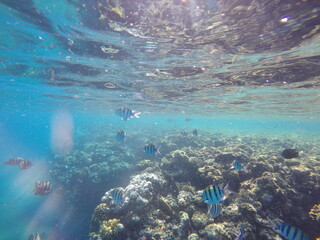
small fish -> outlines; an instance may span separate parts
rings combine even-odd
[[[153,144],[150,143],[144,146],[144,153],[148,155],[155,155],[160,154],[160,147],[157,147]]]
[[[39,233],[33,233],[29,236],[28,240],[41,240],[40,235]]]
[[[15,166],[20,164],[20,162],[24,159],[17,157],[19,158],[13,158],[9,160],[8,161],[3,163],[4,165],[11,166]]]
[[[122,108],[119,108],[115,111],[116,115],[120,116],[125,122],[127,120],[134,117],[139,118],[139,114],[140,116],[141,112],[136,113],[136,112],[130,109],[124,107],[120,107]]]
[[[168,215],[172,215],[173,211],[172,207],[171,207],[165,199],[161,196],[158,198],[159,202],[159,206],[162,211]]]
[[[320,204],[316,205],[315,204],[311,210],[310,209],[309,216],[313,219],[319,221],[320,221]]]
[[[52,192],[51,187],[51,183],[48,181],[37,181],[35,184],[35,189],[34,187],[33,194],[36,195],[45,196],[51,193]]]
[[[247,169],[247,165],[244,165],[239,162],[236,160],[234,160],[232,164],[232,168],[231,166],[230,170],[234,169],[240,171],[245,170]]]
[[[220,215],[222,208],[221,210],[221,205],[218,203],[214,204],[208,204],[208,214],[207,212],[208,216],[211,216],[209,217],[214,218]]]
[[[19,164],[19,166],[20,170],[24,170],[29,168],[33,166],[32,162],[31,161],[22,159]]]
[[[193,135],[196,136],[198,135],[198,130],[196,129],[195,128],[192,132]]]
[[[183,121],[187,122],[191,122],[192,120],[192,118],[185,118],[185,120]]]
[[[118,204],[122,205],[124,201],[124,192],[123,188],[114,188],[111,192],[110,194],[112,198],[113,201]]]
[[[299,151],[295,149],[284,149],[281,154],[283,158],[290,159],[294,158],[299,157]]]
[[[206,188],[203,192],[202,195],[202,199],[205,203],[210,204],[216,204],[221,202],[228,198],[229,194],[234,193],[228,189],[228,183],[223,189],[221,184],[220,186],[215,185],[211,185]]]
[[[309,240],[309,237],[300,229],[294,226],[287,224],[283,222],[279,224],[277,224],[271,220],[269,218],[270,225],[271,225],[270,227],[274,229],[275,233],[276,232],[288,240]]]
[[[123,130],[119,130],[117,133],[117,134],[116,138],[118,142],[124,142],[125,140],[125,134]]]
[[[236,239],[234,240],[242,240],[244,236],[244,232],[245,233],[243,229],[240,228],[239,231],[239,233]]]

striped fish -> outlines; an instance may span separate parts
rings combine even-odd
[[[269,219],[271,226],[275,231],[276,232],[288,240],[309,240],[309,237],[300,229],[294,226],[287,224],[283,222],[279,224],[277,224]]]
[[[208,216],[211,216],[209,217],[214,218],[220,215],[222,208],[221,210],[221,205],[218,203],[214,204],[208,204],[208,214],[207,212]]]
[[[202,199],[205,203],[210,204],[216,204],[222,202],[233,192],[228,189],[228,183],[223,189],[222,186],[212,185],[208,186],[203,192],[202,195]]]
[[[38,181],[35,183],[35,187],[33,191],[33,194],[36,195],[44,196],[50,194],[52,192],[51,187],[51,183],[48,181]]]
[[[320,221],[320,204],[316,205],[315,204],[311,210],[310,210],[309,214],[311,218],[315,220]]]
[[[29,236],[28,240],[41,240],[40,235],[39,233],[33,233]]]
[[[244,165],[239,162],[236,160],[234,160],[232,164],[232,168],[231,166],[230,170],[234,169],[240,171],[245,170],[247,169],[247,165]]]
[[[116,138],[118,142],[124,142],[125,140],[125,134],[123,130],[119,130],[117,133],[117,134]]]
[[[136,112],[130,109],[124,107],[120,107],[122,108],[119,108],[115,111],[116,115],[120,116],[125,122],[127,120],[134,117],[139,118],[139,114],[140,116],[141,112],[136,113]]]
[[[15,166],[20,164],[20,162],[24,159],[20,158],[13,158],[9,160],[8,161],[3,163],[4,165],[11,166]]]
[[[24,170],[29,168],[33,166],[32,162],[31,161],[22,159],[19,164],[19,166],[20,170]]]
[[[112,200],[116,203],[121,205],[122,203],[123,205],[124,199],[124,192],[123,188],[114,188],[111,192],[110,194],[112,198]]]
[[[160,147],[157,147],[153,144],[150,143],[144,146],[144,153],[148,155],[155,155],[160,154]]]

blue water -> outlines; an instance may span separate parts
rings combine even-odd
[[[70,202],[62,187],[49,173],[56,153],[70,154],[85,141],[99,141],[94,138],[102,132],[112,140],[118,129],[137,132],[156,139],[172,133],[197,129],[201,132],[227,133],[268,137],[318,138],[320,131],[319,64],[320,42],[313,31],[318,32],[311,10],[318,14],[319,8],[312,0],[299,8],[278,8],[272,17],[265,13],[271,5],[258,3],[256,13],[249,17],[244,14],[232,15],[240,18],[236,31],[223,34],[217,28],[217,34],[212,34],[210,25],[200,28],[209,19],[197,25],[199,32],[194,31],[181,40],[181,32],[174,34],[174,26],[154,32],[143,24],[143,18],[130,22],[103,21],[97,6],[99,1],[38,0],[18,1],[2,0],[0,4],[0,154],[2,163],[17,156],[33,161],[34,165],[31,169],[21,171],[16,167],[0,166],[0,239],[27,239],[32,232],[44,233],[46,240],[65,240],[87,239],[92,211],[100,201],[101,195],[80,199],[77,204]],[[205,14],[212,14],[215,23],[221,20],[224,27],[236,23],[228,14],[236,13],[230,9],[240,3],[230,6],[222,1],[208,1],[190,3],[191,23],[199,21],[196,9],[207,8]],[[56,188],[53,194],[45,197],[34,196],[32,192],[35,181],[50,180]],[[124,122],[114,114],[115,109],[124,106],[142,112],[140,119],[134,119]],[[59,130],[69,132],[70,142],[57,147],[54,136]],[[290,15],[288,24],[281,22],[284,13]],[[257,19],[258,24],[269,23],[268,27],[258,27],[253,19]],[[248,20],[248,24],[242,25],[240,16]],[[224,13],[225,18],[219,19],[218,13]],[[242,38],[237,35],[243,32],[248,33]],[[134,140],[128,136],[128,140],[133,146]],[[254,33],[259,30],[259,41]],[[151,29],[155,19],[150,19]],[[135,150],[144,146],[134,146]],[[124,177],[123,184],[128,180]]]

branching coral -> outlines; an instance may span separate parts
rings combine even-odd
[[[121,224],[119,219],[111,219],[107,221],[103,221],[100,227],[99,234],[101,235],[102,239],[113,239],[114,235],[118,234],[123,228],[124,228],[122,224]]]

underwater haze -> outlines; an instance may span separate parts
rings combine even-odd
[[[239,240],[320,239],[320,0],[82,0],[0,0],[0,153],[2,163],[0,169],[0,239],[57,240]]]

